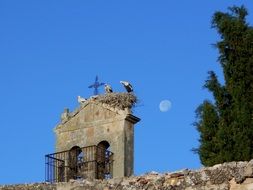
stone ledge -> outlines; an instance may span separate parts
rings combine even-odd
[[[116,190],[136,190],[140,189],[151,190],[253,190],[253,160],[247,162],[233,162],[215,165],[216,166],[203,168],[195,171],[186,169],[180,171],[169,173],[160,174],[156,172],[151,172],[144,175],[139,176],[135,176],[127,178],[118,178],[107,180],[72,180],[67,183],[50,184],[46,183],[42,183],[18,185],[10,185],[0,186],[0,190],[70,190],[108,190],[112,189]]]
[[[44,183],[34,183],[30,184],[24,184],[8,185],[2,185],[0,186],[0,190],[55,190],[57,189],[56,184]]]

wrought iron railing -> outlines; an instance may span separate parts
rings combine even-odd
[[[82,147],[84,148],[75,147],[68,151],[59,152],[51,154],[45,155],[45,176],[46,182],[66,182],[72,179],[83,179],[87,178],[100,179],[105,179],[112,178],[113,174],[113,153],[103,148],[96,146],[90,146],[88,147]]]

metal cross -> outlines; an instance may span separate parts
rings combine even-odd
[[[98,82],[98,76],[96,76],[95,81],[92,85],[88,86],[88,88],[94,88],[94,95],[98,95],[99,94],[98,89],[99,87],[104,85],[106,83],[102,83]]]

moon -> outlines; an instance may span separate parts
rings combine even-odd
[[[168,100],[162,100],[159,105],[159,108],[161,112],[166,112],[170,110],[172,105],[172,103]]]

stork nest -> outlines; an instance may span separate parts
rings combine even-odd
[[[107,104],[115,108],[118,108],[124,110],[125,108],[129,108],[130,109],[136,105],[137,101],[137,97],[132,93],[107,93],[109,94],[100,95],[96,97],[96,101],[100,102],[101,103]]]

